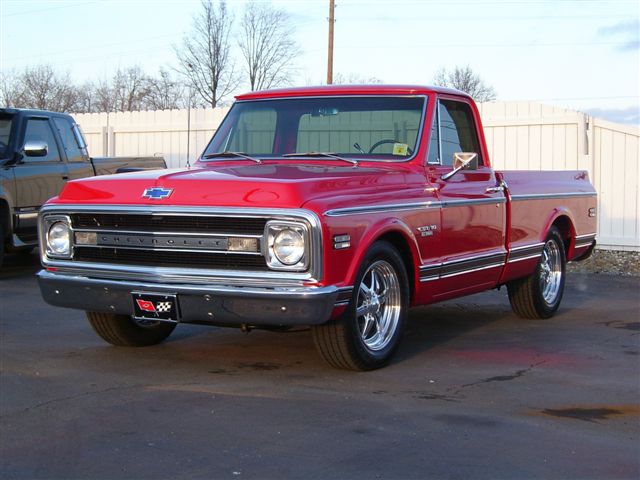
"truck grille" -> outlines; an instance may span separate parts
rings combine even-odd
[[[147,266],[194,268],[219,269],[251,271],[251,270],[264,271],[268,270],[264,257],[260,255],[226,254],[201,252],[183,252],[131,249],[80,247],[75,247],[74,257],[75,261]]]
[[[195,232],[208,233],[222,233],[257,235],[263,234],[267,219],[263,218],[243,217],[224,217],[189,215],[155,215],[133,214],[83,213],[71,214],[72,223],[75,229],[85,229],[120,230],[147,232],[178,232],[191,233]]]
[[[74,248],[73,260],[80,262],[157,267],[167,267],[248,271],[269,271],[266,260],[259,250],[267,219],[259,217],[225,216],[182,214],[152,214],[146,213],[132,214],[83,212],[70,214],[73,230],[77,232],[96,234],[92,244],[77,242]],[[255,251],[234,251],[230,246],[230,239],[240,239],[248,237],[254,239]]]

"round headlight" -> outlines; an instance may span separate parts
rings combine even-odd
[[[295,230],[286,228],[277,233],[274,239],[273,251],[277,259],[284,265],[295,265],[301,260],[304,254],[304,238],[302,234]]]
[[[59,221],[52,224],[47,233],[47,244],[51,253],[57,255],[70,255],[70,231],[69,226],[67,223]]]

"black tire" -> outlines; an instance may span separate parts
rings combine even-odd
[[[367,253],[358,272],[350,302],[344,314],[339,319],[312,327],[312,335],[316,348],[324,360],[330,365],[337,368],[361,371],[377,369],[387,364],[399,346],[405,326],[410,301],[408,277],[403,261],[396,249],[389,242],[379,241],[373,245]]]
[[[507,284],[509,298],[513,311],[520,317],[530,319],[544,319],[552,317],[560,306],[563,294],[565,281],[566,257],[562,236],[556,227],[552,227],[547,235],[541,257],[534,273],[528,277],[512,281]]]
[[[166,339],[172,332],[176,325],[175,323],[155,321],[137,321],[130,316],[107,313],[91,312],[86,312],[89,322],[98,335],[107,342],[116,346],[141,347],[155,345]]]

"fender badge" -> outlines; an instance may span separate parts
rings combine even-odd
[[[169,197],[172,193],[174,189],[168,188],[154,187],[145,189],[142,195],[143,198],[147,198],[157,200],[165,199]]]

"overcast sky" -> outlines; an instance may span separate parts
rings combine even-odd
[[[640,0],[452,0],[448,1],[390,0],[337,0],[335,32],[335,72],[346,76],[375,77],[386,83],[430,84],[437,68],[468,64],[496,89],[499,100],[533,100],[589,112],[614,121],[640,125]],[[199,0],[0,0],[0,69],[5,72],[41,63],[50,64],[61,72],[69,72],[75,82],[109,78],[117,67],[141,66],[147,73],[155,74],[160,66],[176,65],[174,48],[190,29],[193,15],[201,8]],[[326,80],[326,55],[329,0],[274,1],[270,3],[289,12],[302,51],[296,85],[317,84]],[[246,0],[229,0],[228,5],[238,21]]]

